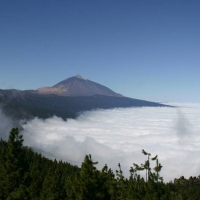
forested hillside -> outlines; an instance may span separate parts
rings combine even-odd
[[[141,156],[144,156],[144,163],[139,165],[134,163],[130,168],[130,175],[127,179],[123,175],[120,164],[118,165],[119,169],[115,172],[106,165],[100,170],[95,167],[97,163],[93,161],[91,155],[86,155],[84,160],[80,168],[71,164],[60,161],[47,159],[41,155],[34,152],[29,148],[23,146],[23,137],[19,133],[18,129],[16,128],[11,131],[7,142],[2,140],[0,142],[0,200],[69,200],[96,200],[100,199],[105,200],[183,200],[197,200],[200,196],[200,177],[190,177],[190,179],[186,179],[183,177],[177,179],[173,182],[165,183],[159,174],[163,166],[159,163],[158,156],[152,157],[151,154],[143,150]],[[142,169],[146,175],[144,178],[138,174]]]

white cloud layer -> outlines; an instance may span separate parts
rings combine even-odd
[[[121,108],[109,110],[99,110],[82,113],[76,120],[70,119],[65,121],[60,118],[55,117],[44,120],[36,118],[23,125],[24,144],[42,150],[45,156],[60,159],[71,162],[80,166],[86,154],[92,154],[93,160],[99,162],[100,169],[105,163],[114,170],[120,161],[125,175],[129,175],[129,170],[133,163],[144,163],[145,157],[141,152],[142,148],[151,153],[153,156],[158,154],[159,160],[163,166],[161,174],[166,182],[183,175],[188,178],[190,176],[200,176],[200,104],[172,104],[180,106],[177,108],[157,107],[131,108]]]

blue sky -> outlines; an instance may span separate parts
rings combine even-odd
[[[79,74],[86,78],[104,85],[119,93],[130,97],[156,101],[167,101],[200,102],[200,20],[200,2],[196,0],[123,0],[37,0],[1,0],[0,6],[0,89],[35,89],[42,86],[51,86],[64,79]]]

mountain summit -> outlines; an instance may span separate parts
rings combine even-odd
[[[45,94],[53,94],[65,96],[85,96],[102,95],[109,96],[122,97],[122,95],[117,93],[116,93],[110,89],[102,85],[86,79],[79,75],[77,75],[72,77],[71,77],[62,81],[58,83],[52,87],[46,87],[38,88],[37,91],[38,93]]]
[[[80,74],[62,81],[51,87],[45,87],[34,90],[0,90],[0,103],[2,109],[5,114],[9,116],[15,121],[19,121],[22,119],[32,119],[35,117],[43,118],[45,119],[55,115],[64,119],[69,118],[76,118],[81,112],[90,110],[99,109],[125,108],[132,107],[141,107],[146,106],[150,107],[167,106],[158,103],[142,100],[125,97],[121,95],[116,93],[108,88],[104,86],[84,78]]]

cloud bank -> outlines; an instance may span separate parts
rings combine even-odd
[[[60,118],[55,117],[44,120],[36,118],[23,125],[24,144],[32,147],[37,150],[41,150],[44,155],[50,157],[64,160],[80,166],[86,154],[92,154],[93,160],[99,162],[98,168],[102,168],[106,164],[114,170],[120,161],[125,175],[129,176],[129,170],[133,162],[139,164],[144,162],[146,158],[141,152],[143,148],[153,156],[158,154],[159,160],[163,166],[161,174],[166,182],[183,175],[188,178],[190,176],[198,176],[200,172],[200,104],[173,104],[178,106],[178,108],[157,107],[153,108],[148,107],[140,108],[121,108],[109,110],[99,110],[82,113],[76,120],[72,119],[65,121]]]

